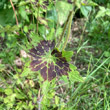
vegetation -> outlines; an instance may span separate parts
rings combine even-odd
[[[45,0],[0,0],[0,110],[110,110],[110,42],[110,0]]]

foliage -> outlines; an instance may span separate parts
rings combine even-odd
[[[32,110],[36,109],[49,110],[66,110],[101,109],[107,110],[110,106],[109,89],[110,79],[109,75],[110,61],[110,47],[109,43],[110,39],[110,5],[109,1],[105,0],[99,0],[101,1],[93,0],[89,0],[85,1],[81,0],[30,0],[11,0],[9,1],[5,0],[1,0],[0,3],[0,110]],[[75,23],[75,19],[78,19],[76,13],[79,11],[80,18],[87,19],[82,29],[82,33],[75,39],[73,32],[72,38],[69,34],[71,29],[71,22],[74,27]],[[69,40],[68,45],[74,40],[78,41],[77,47],[66,45],[68,40]],[[76,18],[71,19],[72,16]],[[84,67],[79,68],[80,65]],[[83,69],[87,69],[84,72]],[[66,46],[66,50],[64,47]]]

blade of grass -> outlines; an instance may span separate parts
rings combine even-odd
[[[91,79],[91,76],[95,74],[106,62],[110,59],[110,57],[108,57],[105,61],[98,66],[90,75],[88,75],[83,83],[80,83],[78,87],[73,94],[72,100],[73,98],[74,100],[77,95],[79,91],[87,81]],[[70,101],[71,101],[71,100],[70,99]]]

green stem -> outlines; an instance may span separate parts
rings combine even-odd
[[[67,26],[68,25],[71,14],[70,12],[69,14],[66,22],[62,33],[58,42],[57,46],[55,47],[59,48],[61,42],[63,37],[64,37],[64,36]]]
[[[74,12],[75,11],[71,11],[70,14],[69,24],[68,29],[67,36],[65,40],[64,45],[62,50],[64,50],[66,46],[70,35],[71,29],[72,20]]]
[[[38,12],[36,13],[38,13],[37,17],[36,21],[37,19],[37,34],[38,34],[39,22],[39,6],[40,8],[39,4],[39,0],[38,2]]]
[[[75,9],[75,11],[74,11],[75,5],[77,0],[74,0],[73,5],[73,12],[72,10],[69,14],[66,22],[62,33],[59,40],[57,45],[56,48],[59,48],[61,42],[63,38],[67,27],[69,22],[70,22],[69,27],[68,31],[69,29],[69,31],[67,35],[67,36],[66,40],[70,39],[69,38],[70,33],[71,29],[72,20],[73,16],[76,12],[78,8]],[[65,43],[63,49],[66,47],[67,41],[65,41]]]

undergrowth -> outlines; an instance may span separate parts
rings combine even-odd
[[[110,19],[109,21],[110,13],[110,5],[109,1],[105,0],[99,0],[101,1],[93,0],[89,0],[85,1],[81,0],[39,0],[41,1],[33,0],[9,0],[11,1],[2,0],[0,3],[0,110],[109,110],[110,108],[110,42]]]

